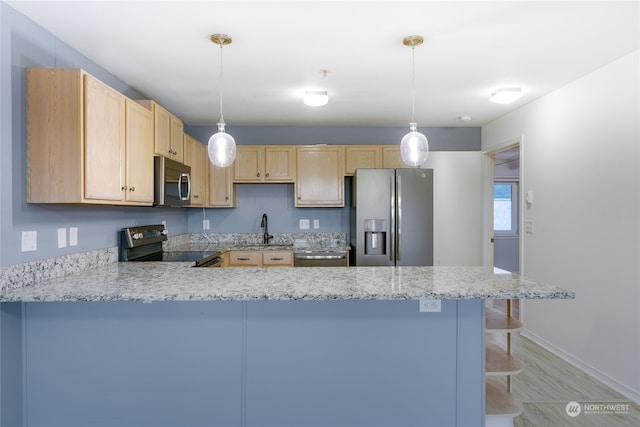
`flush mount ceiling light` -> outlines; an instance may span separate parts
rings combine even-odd
[[[522,95],[522,88],[501,88],[492,93],[490,100],[491,102],[503,104],[509,104],[520,98]]]
[[[315,107],[327,105],[329,98],[327,90],[306,90],[304,97],[304,105]],[[325,79],[327,77],[328,69],[321,69],[320,72]]]
[[[222,105],[222,47],[231,43],[232,41],[231,37],[225,34],[212,34],[211,41],[220,46],[220,70],[219,74],[220,92],[220,118],[217,124],[218,128],[218,132],[212,135],[208,142],[208,155],[210,160],[215,166],[222,167],[226,167],[230,165],[234,162],[236,155],[236,146],[234,138],[229,134],[225,132],[225,123],[223,118]]]
[[[315,107],[319,106],[323,106],[327,104],[329,99],[327,91],[306,91],[304,98],[304,104]]]
[[[410,130],[401,140],[401,156],[403,161],[408,165],[416,167],[425,163],[429,153],[429,148],[428,141],[425,135],[417,131],[417,126],[415,118],[415,57],[414,50],[415,46],[420,46],[423,42],[423,37],[418,35],[404,37],[403,42],[405,46],[411,47],[412,51],[412,120],[409,124]]]

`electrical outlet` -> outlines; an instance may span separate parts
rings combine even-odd
[[[320,228],[320,224],[318,219],[314,219],[313,222],[313,227],[314,229],[318,229]]]
[[[58,228],[57,231],[58,244],[58,248],[65,248],[67,245],[66,232],[66,228]]]
[[[441,312],[441,300],[427,299],[420,299],[419,302],[419,312]]]
[[[70,227],[69,232],[69,246],[77,246],[78,244],[78,228],[76,227]]]
[[[300,219],[299,222],[299,229],[309,229],[310,227],[310,223],[308,219]]]
[[[203,230],[208,230],[210,229],[210,225],[209,220],[205,219],[204,219],[202,224]]]

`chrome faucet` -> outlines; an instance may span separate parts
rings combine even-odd
[[[270,239],[274,237],[268,233],[268,221],[267,214],[263,213],[262,217],[261,226],[263,229],[263,244],[268,244]]]

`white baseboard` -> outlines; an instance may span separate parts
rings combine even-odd
[[[605,374],[599,370],[584,362],[552,344],[523,327],[521,335],[529,339],[570,364],[586,373],[610,388],[621,394],[637,404],[640,404],[640,391],[634,390],[626,385],[611,377]]]

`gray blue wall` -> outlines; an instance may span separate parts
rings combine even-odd
[[[25,69],[32,67],[82,68],[130,97],[146,98],[105,70],[98,66],[4,3],[0,3],[0,218],[0,265],[9,265],[113,246],[117,245],[117,230],[128,225],[166,221],[172,233],[177,234],[186,232],[186,216],[184,210],[99,206],[30,205],[26,203],[27,185],[26,156],[26,84]],[[78,246],[57,249],[57,228],[68,227],[79,227]],[[38,231],[38,251],[20,253],[22,231]]]
[[[349,232],[349,210],[351,191],[350,184],[352,180],[348,177],[345,181],[345,208],[294,208],[294,184],[236,184],[237,207],[229,209],[207,209],[204,215],[210,220],[211,232],[259,232],[262,212],[269,214],[269,232],[301,232],[298,227],[298,219],[319,219],[320,229],[310,229],[311,232]],[[310,127],[278,126],[234,127],[228,124],[227,129],[239,145],[273,145],[282,144],[291,145],[320,144],[339,145],[343,144],[356,145],[372,144],[377,145],[398,143],[407,131],[405,127],[370,127],[366,128],[344,127]],[[478,151],[480,147],[480,128],[425,127],[420,129],[428,137],[431,151]],[[205,144],[217,129],[213,127],[192,127],[186,126],[184,131]],[[202,232],[203,210],[189,210],[188,232]]]
[[[25,68],[33,67],[82,68],[131,98],[153,98],[153,94],[142,94],[85,57],[6,4],[0,3],[0,177],[0,266],[9,265],[118,245],[118,232],[121,227],[166,221],[171,235],[201,231],[203,210],[197,209],[147,208],[99,206],[32,205],[26,203],[27,182],[26,169],[26,111]],[[267,213],[270,219],[270,230],[274,232],[297,232],[298,219],[319,219],[320,226],[319,232],[348,232],[348,208],[294,208],[293,203],[293,184],[266,185],[241,184],[237,187],[238,207],[230,209],[206,209],[206,217],[211,220],[211,232],[258,232],[260,215]],[[398,142],[407,131],[406,127],[235,127],[231,123],[227,128],[239,144],[390,144]],[[431,149],[451,151],[468,150],[476,151],[480,149],[480,127],[467,128],[421,128],[429,139]],[[57,248],[57,228],[79,227],[79,243],[77,247]],[[38,251],[20,253],[22,231],[38,231]],[[191,127],[185,122],[186,132],[205,143],[215,127]]]

